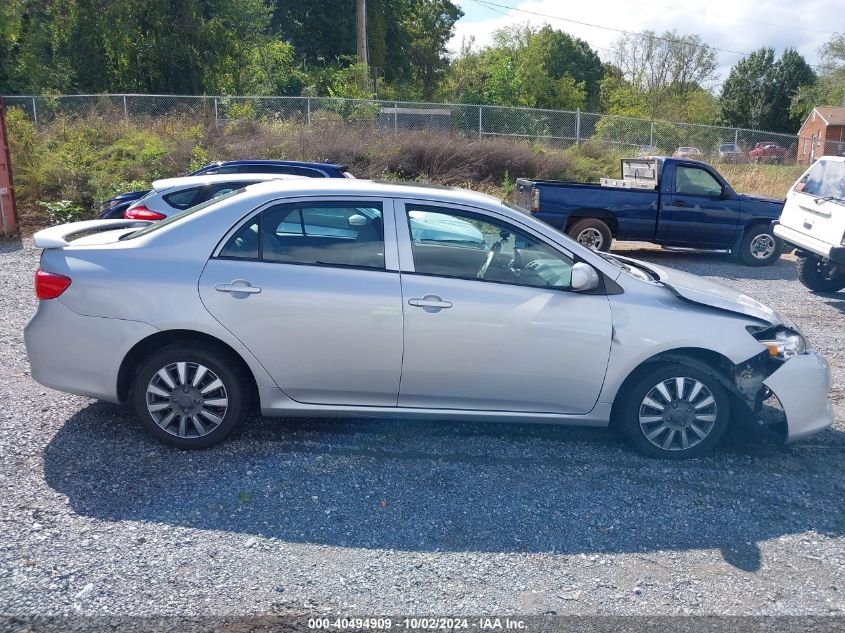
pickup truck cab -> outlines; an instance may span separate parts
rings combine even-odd
[[[771,224],[779,215],[784,201],[738,194],[713,167],[701,161],[663,157],[647,157],[621,160],[622,179],[603,178],[599,184],[518,179],[516,185],[516,203],[531,212],[536,217],[566,233],[580,243],[600,251],[608,250],[613,239],[651,242],[665,246],[720,250],[729,250],[748,266],[764,266],[776,262],[782,251],[782,241],[774,235]]]
[[[813,291],[834,292],[845,288],[845,156],[825,156],[816,161],[798,180],[789,192],[780,217],[774,228],[774,233],[795,248],[799,257],[797,265],[798,277],[804,285]]]

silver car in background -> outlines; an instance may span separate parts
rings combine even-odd
[[[255,406],[266,416],[423,416],[446,420],[513,421],[617,427],[643,454],[671,458],[695,457],[713,446],[731,422],[767,423],[788,442],[821,430],[832,424],[829,368],[793,323],[748,296],[693,275],[587,249],[529,215],[488,196],[463,190],[346,180],[299,180],[261,182],[150,224],[125,220],[85,222],[50,228],[35,234],[36,246],[44,249],[35,282],[40,305],[24,331],[33,379],[54,389],[132,405],[145,430],[158,439],[181,448],[206,448],[226,438]],[[429,224],[455,231],[413,230],[420,213]]]
[[[159,220],[189,208],[227,194],[233,191],[258,182],[300,178],[305,177],[287,174],[232,173],[177,177],[157,180],[152,183],[152,189],[145,195],[130,205],[124,213],[124,218],[142,220]]]

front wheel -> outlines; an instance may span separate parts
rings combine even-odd
[[[837,292],[845,287],[845,270],[819,258],[811,256],[799,257],[796,266],[799,280],[809,289],[816,292]]]
[[[747,229],[740,244],[738,256],[743,263],[749,266],[767,266],[778,260],[783,250],[783,241],[774,235],[770,226],[764,225],[757,225]]]
[[[647,456],[668,459],[684,459],[698,457],[713,447],[725,431],[730,414],[728,394],[713,376],[680,364],[672,363],[656,366],[640,375],[621,395],[617,419],[620,429],[634,449]]]
[[[612,233],[609,227],[604,221],[594,218],[585,218],[574,223],[567,231],[567,235],[580,244],[597,251],[601,251],[605,252],[609,250],[612,240]]]
[[[147,358],[137,370],[132,385],[131,402],[143,428],[156,439],[182,449],[207,448],[224,440],[241,424],[248,410],[247,382],[241,372],[240,364],[236,360],[214,348],[201,349],[195,344],[180,343],[165,347]]]

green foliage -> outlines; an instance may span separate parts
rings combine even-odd
[[[85,214],[85,210],[80,206],[69,200],[60,200],[52,202],[39,201],[38,205],[44,208],[46,213],[46,225],[51,226],[74,222],[82,220]]]
[[[795,132],[801,124],[799,111],[790,111],[790,104],[802,94],[801,89],[814,85],[816,78],[815,74],[800,54],[793,49],[786,49],[777,61],[772,48],[760,48],[739,62],[733,67],[722,89],[720,104],[722,121],[727,125],[779,132]]]
[[[793,120],[802,122],[815,106],[824,105],[845,105],[845,33],[836,33],[821,48],[819,52],[821,61],[818,78],[815,84],[801,86],[792,97],[789,113]]]
[[[502,179],[501,185],[501,189],[505,196],[505,197],[509,198],[513,194],[515,190],[515,180],[511,179],[511,178],[507,170],[505,170],[504,175]]]
[[[445,97],[463,103],[476,103],[572,110],[598,106],[599,84],[604,71],[599,58],[585,42],[546,26],[540,29],[523,25],[501,30],[494,34],[494,41],[492,45],[477,52],[473,51],[471,42],[464,47],[451,69],[445,85]]]

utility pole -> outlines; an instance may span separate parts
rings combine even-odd
[[[358,62],[364,64],[368,64],[368,54],[366,26],[366,0],[357,0],[357,12],[356,16],[357,36],[357,52]]]

